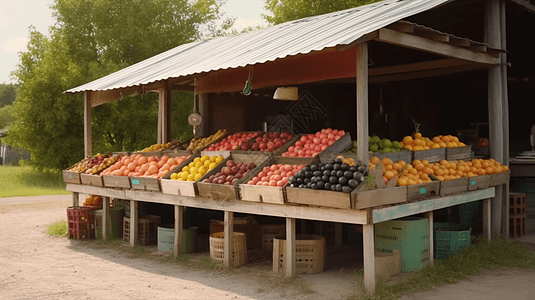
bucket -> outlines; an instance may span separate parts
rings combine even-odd
[[[108,232],[108,236],[112,238],[122,238],[123,232],[123,225],[124,209],[119,207],[114,207],[109,209],[109,216],[108,221],[110,224],[110,228]],[[101,209],[95,211],[96,233],[97,237],[102,237],[102,222],[103,210]]]
[[[165,252],[172,252],[174,247],[174,228],[168,228],[171,226],[162,227],[164,226],[158,226],[158,250]],[[182,240],[182,254],[196,252],[196,247],[197,227],[193,226],[188,229],[183,229]]]

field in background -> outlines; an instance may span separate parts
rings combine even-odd
[[[5,197],[31,196],[44,195],[53,195],[70,194],[65,189],[65,184],[63,181],[61,172],[38,172],[27,166],[0,166],[0,198]]]

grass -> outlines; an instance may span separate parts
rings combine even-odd
[[[54,236],[58,236],[62,237],[67,236],[68,231],[67,226],[67,224],[65,220],[63,220],[52,224],[48,227],[47,234],[50,235]]]
[[[54,195],[71,194],[65,190],[65,184],[62,178],[62,174],[60,171],[54,172],[49,171],[43,172],[38,172],[28,166],[0,166],[0,198],[5,197],[31,196],[44,195]]]
[[[489,241],[482,237],[469,248],[452,257],[442,260],[435,260],[434,265],[414,273],[408,279],[388,286],[382,282],[378,282],[376,286],[376,290],[374,294],[367,294],[364,290],[362,281],[360,275],[358,283],[362,295],[349,298],[356,300],[391,300],[398,299],[404,293],[427,290],[433,287],[455,282],[462,279],[466,279],[482,272],[483,270],[504,267],[517,267],[535,269],[535,254],[528,249],[526,245],[502,237]]]

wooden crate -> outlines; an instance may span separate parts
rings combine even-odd
[[[499,185],[508,183],[510,179],[510,170],[509,170],[505,172],[496,173],[496,174],[489,175],[490,177],[489,182],[489,186],[497,186]]]
[[[469,178],[467,177],[463,177],[457,179],[441,181],[440,184],[440,196],[444,196],[453,194],[466,192],[468,189],[468,182]]]
[[[158,192],[161,190],[159,180],[158,178],[150,177],[137,177],[131,176],[133,177],[128,177],[130,178],[131,188],[137,190],[150,191],[154,191]]]
[[[320,157],[322,153],[326,153],[335,154],[343,152],[351,147],[352,143],[351,137],[349,132],[347,132],[343,136],[328,147],[323,151],[318,154]],[[289,147],[294,145],[295,143],[296,142],[292,143],[292,144],[288,143],[279,148],[281,154],[286,151]],[[299,140],[303,135],[299,135],[297,139],[295,141]],[[299,160],[299,157],[291,157],[294,158],[298,158]],[[275,155],[273,156],[277,156],[279,155]]]
[[[266,225],[261,225],[262,246],[262,250],[271,252],[272,250],[273,252],[273,240],[278,237],[283,236],[285,236],[286,225],[284,224],[280,224],[270,225],[264,224]]]
[[[247,260],[246,238],[245,234],[237,232],[233,232],[233,254],[232,252],[233,260],[233,266],[240,266],[245,264]],[[225,233],[221,232],[211,234],[209,239],[210,251],[210,260],[223,261],[224,259],[224,234]]]
[[[137,238],[134,242],[144,246],[157,245],[157,229],[161,224],[161,220],[160,216],[152,215],[139,215],[138,220],[138,231]],[[125,216],[123,219],[123,243],[129,245],[130,243],[130,235],[131,229],[130,218]]]
[[[106,175],[102,175],[104,184],[105,187],[109,187],[120,188],[129,189],[131,188],[131,184],[130,179],[128,176],[122,176]]]
[[[449,148],[445,148],[446,150],[446,157],[445,159],[449,161],[460,160],[467,160],[471,158],[471,146],[469,145],[470,146],[459,147]]]
[[[81,173],[80,175],[81,181],[82,184],[87,185],[100,187],[104,187],[103,179],[102,176],[97,175],[93,175]]]
[[[216,200],[233,201],[239,199],[239,184],[243,183],[245,176],[238,180],[234,185],[230,185],[207,183],[201,181],[217,173],[226,165],[227,160],[233,160],[237,163],[243,162],[244,163],[254,162],[256,167],[248,172],[258,173],[261,170],[259,166],[269,159],[268,156],[261,154],[232,154],[225,159],[215,168],[206,174],[197,183],[197,187],[199,196]]]
[[[198,152],[197,154],[191,155],[186,161],[170,172],[160,180],[160,184],[162,193],[167,194],[185,196],[194,197],[198,194],[197,190],[196,181],[183,181],[171,180],[170,177],[173,173],[177,173],[181,171],[183,167],[187,165],[192,162],[195,158],[201,156]],[[199,179],[202,180],[207,177],[204,176]]]
[[[362,187],[367,183],[363,182],[352,192],[351,203],[351,207],[354,209],[362,209],[369,208],[391,204],[402,203],[407,202],[407,187],[396,187],[365,191],[362,191]]]
[[[323,272],[325,263],[326,253],[326,239],[323,237],[315,235],[297,235],[295,242],[295,274],[310,274]],[[278,238],[273,239],[273,271],[278,272],[285,272],[286,268],[286,242],[285,238],[278,237]]]
[[[265,163],[259,166],[261,168],[256,172],[251,172],[244,177],[243,183],[239,184],[240,199],[243,201],[258,202],[277,204],[284,204],[286,199],[285,194],[286,193],[285,188],[288,184],[283,187],[262,186],[252,185],[248,185],[247,182],[256,176],[264,167],[273,165],[274,164],[280,164],[297,165],[303,160],[296,160],[290,157],[273,157],[268,159]],[[317,162],[317,159],[313,158],[308,158],[307,165],[308,165],[315,161]]]
[[[288,203],[303,204],[317,206],[330,207],[334,208],[347,209],[351,209],[351,193],[347,193],[335,191],[321,190],[316,190],[305,188],[288,187],[286,189],[286,198]]]
[[[381,160],[384,158],[388,158],[392,160],[394,163],[401,160],[405,161],[407,163],[412,163],[413,159],[413,152],[408,150],[403,150],[399,152],[383,153],[370,153],[369,157],[370,159],[375,156],[376,156]]]
[[[223,136],[209,144],[206,145],[197,150],[194,151],[189,151],[189,148],[188,149],[189,152],[192,153],[199,153],[210,146],[210,145],[215,144],[221,141],[229,135],[228,131],[227,133],[223,135]]]
[[[384,281],[389,279],[392,277],[401,273],[401,254],[400,250],[394,249],[392,253],[380,252],[375,252],[375,276],[380,279]]]
[[[407,186],[407,201],[415,201],[423,199],[432,197],[439,196],[440,190],[440,181],[431,181],[433,182],[428,182],[420,184],[412,185]]]
[[[77,172],[70,171],[66,170],[63,170],[62,173],[63,177],[63,181],[66,183],[82,184],[81,183],[81,179],[80,177],[81,173]]]
[[[446,158],[446,148],[439,148],[437,149],[433,149],[417,151],[412,151],[413,155],[413,160],[421,160],[425,159],[426,160],[430,163],[438,162]]]
[[[489,187],[490,176],[488,175],[483,175],[481,176],[469,177],[468,186],[468,191],[476,190],[480,189],[484,189]]]

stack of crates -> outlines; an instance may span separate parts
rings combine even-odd
[[[433,223],[434,231],[434,251],[435,259],[444,259],[456,254],[466,248],[470,247],[471,243],[471,228],[465,225],[449,223]]]
[[[140,215],[138,219],[138,232],[137,239],[135,243],[145,246],[157,245],[157,234],[158,228],[161,224],[161,219],[159,216],[151,215]],[[128,245],[130,242],[130,237],[131,225],[130,218],[124,217],[123,221],[123,243]]]
[[[95,239],[95,218],[94,214],[95,208],[86,206],[67,207],[68,233],[69,239],[74,239],[78,240],[87,239]]]
[[[419,218],[411,217],[383,222],[375,225],[375,252],[381,252],[392,253],[394,249],[401,251],[401,258],[402,272],[409,272],[421,270],[429,264],[429,222],[427,218]]]
[[[526,205],[525,201],[526,197],[525,193],[510,193],[509,218],[509,229],[510,237],[514,238],[523,236],[525,235],[526,211]]]

